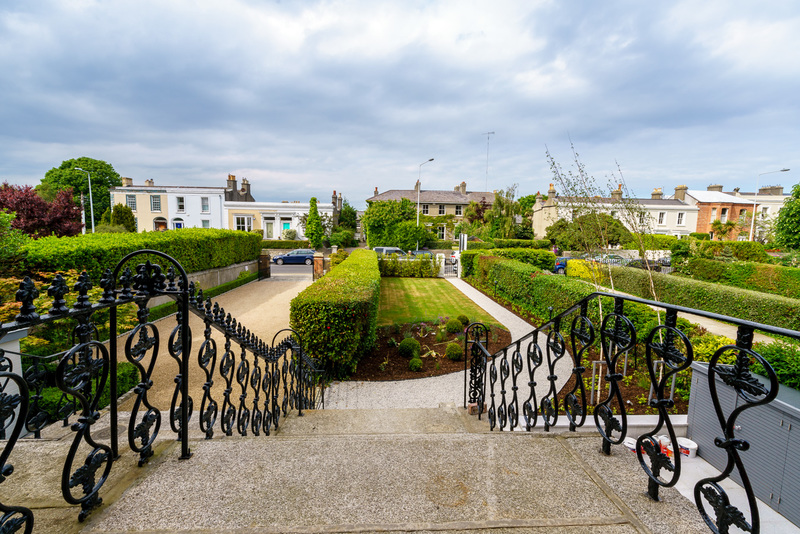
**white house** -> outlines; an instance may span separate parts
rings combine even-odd
[[[281,202],[225,202],[225,210],[229,228],[246,231],[260,231],[266,240],[281,239],[285,230],[296,230],[298,239],[306,239],[300,220],[310,212],[310,202],[293,202],[283,201]],[[341,194],[337,195],[334,190],[330,203],[317,202],[317,210],[321,217],[328,216],[336,224],[343,201]]]

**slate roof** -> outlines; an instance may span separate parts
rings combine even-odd
[[[717,191],[689,190],[685,193],[690,196],[691,196],[699,202],[706,203],[719,203],[742,204],[752,205],[753,201],[733,196],[729,194]]]
[[[419,196],[420,203],[429,204],[456,204],[467,205],[470,201],[479,202],[485,197],[487,203],[493,204],[495,195],[493,192],[474,192],[468,191],[464,194],[458,191],[436,190],[421,190]],[[414,188],[410,190],[389,190],[366,199],[367,202],[378,201],[385,201],[389,200],[396,201],[406,198],[416,203],[417,201],[417,192]]]

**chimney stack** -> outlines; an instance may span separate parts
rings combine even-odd
[[[237,181],[235,175],[229,174],[227,180],[227,188],[233,190],[231,191],[236,191],[237,189]]]
[[[462,181],[459,187],[460,193],[462,194],[466,194],[466,182],[464,181]]]
[[[126,177],[121,177],[121,182],[123,187],[130,187],[134,184],[132,178]]]
[[[374,189],[374,196],[377,196],[379,193],[377,185]]]
[[[654,188],[653,192],[651,194],[651,199],[662,199],[663,197],[663,193],[661,188]]]
[[[415,186],[415,191],[419,192],[421,187],[421,184],[419,180],[417,180]]]
[[[622,200],[622,189],[621,191],[622,184],[618,184],[618,189],[611,192],[611,197],[613,200],[620,201]]]
[[[675,186],[675,192],[674,197],[675,199],[680,201],[685,202],[686,191],[687,193],[688,189],[689,188],[685,185]]]
[[[723,186],[718,184],[712,184],[707,187],[707,191],[722,192],[723,190]]]
[[[153,187],[154,185],[154,181],[153,179],[149,179],[144,181],[146,186]]]

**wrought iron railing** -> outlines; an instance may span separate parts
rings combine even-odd
[[[77,417],[70,427],[75,434],[62,471],[62,495],[69,504],[81,505],[80,521],[102,502],[100,491],[120,453],[117,402],[112,400],[109,409],[110,438],[104,443],[92,436],[92,427],[100,417],[98,401],[108,382],[111,400],[117,398],[117,351],[122,340],[125,359],[136,367],[139,378],[127,427],[128,447],[139,456],[140,467],[153,455],[153,446],[162,425],[162,411],[151,404],[148,395],[154,384],[152,375],[163,339],[155,323],[149,321],[149,303],[154,297],[167,296],[177,301],[176,324],[167,337],[166,351],[175,361],[177,370],[168,415],[170,428],[181,443],[180,459],[190,459],[189,427],[195,406],[189,390],[189,376],[199,371],[204,380],[197,424],[207,440],[213,438],[216,427],[225,435],[269,434],[290,411],[324,407],[324,380],[317,361],[305,354],[295,331],[281,330],[268,345],[188,282],[186,272],[176,260],[158,251],[142,250],[126,255],[113,270],[107,269],[99,282],[104,293],[94,303],[89,296],[93,281],[83,272],[74,286],[78,296],[70,308],[64,299],[70,289],[61,274],[46,289],[54,304],[41,315],[33,303],[40,293],[28,277],[21,284],[16,296],[22,307],[13,322],[0,325],[0,342],[9,333],[64,319],[74,320],[72,349],[49,357],[30,357],[33,363],[25,369],[14,369],[10,355],[0,352],[0,426],[6,439],[0,457],[0,484],[13,475],[13,467],[8,462],[15,445],[26,430],[36,437],[49,422],[61,419],[66,426],[75,413]],[[34,516],[29,508],[0,503],[0,532],[32,531]],[[137,307],[137,326],[119,339],[117,307],[131,304]],[[53,414],[40,407],[45,381],[53,378],[62,395]],[[204,324],[203,340],[193,357],[188,313],[200,316]],[[94,321],[99,310],[109,310],[108,346],[98,339],[98,328]],[[212,334],[215,329],[225,338],[220,352]],[[82,460],[77,457],[81,445],[88,445],[92,451]],[[225,384],[220,397],[213,388],[215,379]]]
[[[681,454],[666,455],[656,437],[666,429],[673,452],[680,449],[669,413],[675,402],[666,391],[674,376],[690,367],[695,356],[691,342],[677,326],[678,313],[682,312],[734,324],[737,328],[736,343],[719,348],[709,360],[708,380],[713,406],[722,434],[714,444],[727,453],[727,465],[719,476],[700,480],[695,487],[695,501],[700,514],[713,532],[726,532],[733,523],[750,532],[760,532],[760,523],[756,498],[739,453],[750,448],[747,441],[736,437],[736,420],[744,410],[770,403],[777,395],[779,386],[775,372],[767,361],[753,349],[753,336],[756,331],[800,340],[800,332],[742,320],[709,312],[614,294],[598,292],[588,296],[527,335],[494,354],[487,352],[488,330],[477,322],[468,326],[465,339],[465,381],[464,405],[473,404],[479,417],[485,412],[491,429],[512,430],[519,426],[528,432],[536,427],[540,416],[545,432],[553,427],[561,416],[566,417],[572,432],[585,424],[588,413],[584,364],[587,353],[592,347],[599,350],[607,370],[608,395],[593,407],[594,424],[602,438],[602,451],[609,455],[612,445],[622,444],[628,429],[626,405],[619,386],[623,376],[617,364],[639,345],[644,347],[646,364],[653,395],[648,405],[658,411],[658,420],[654,428],[638,437],[636,444],[637,459],[648,478],[648,495],[657,501],[659,488],[675,486],[681,474]],[[631,302],[644,304],[663,311],[665,320],[642,340],[638,339],[636,329],[625,313],[625,304]],[[750,508],[750,521],[730,501],[720,482],[732,475],[734,468],[739,472]],[[724,413],[717,391],[716,377],[735,389],[742,403],[728,415]],[[571,375],[559,392],[555,365],[563,358],[572,358]],[[543,370],[550,385],[545,395],[538,399],[535,387],[537,378]],[[755,361],[765,369],[766,385],[754,377],[750,370]],[[729,354],[736,363],[723,365],[719,360]],[[656,365],[663,365],[666,372],[658,373]],[[601,300],[605,302],[603,314],[599,313]]]

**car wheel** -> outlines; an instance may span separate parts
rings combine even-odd
[[[560,267],[556,270],[556,274],[563,275],[565,274],[565,269],[561,267]]]
[[[278,265],[282,265],[284,264],[284,260],[280,258],[276,260],[276,264]]]
[[[308,257],[305,261],[305,264],[310,266],[311,264],[312,266],[312,260],[309,258]]]

